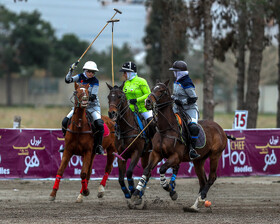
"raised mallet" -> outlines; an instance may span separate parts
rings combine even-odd
[[[76,65],[77,65],[87,52],[95,41],[103,31],[109,23],[108,20],[106,24],[103,28],[94,39],[88,47],[81,56],[75,64]],[[115,8],[114,7],[115,13],[109,21],[110,21],[114,18],[117,13],[121,14],[123,13],[119,10]]]

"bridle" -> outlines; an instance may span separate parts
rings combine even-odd
[[[161,83],[158,83],[152,90],[150,94],[147,98],[148,99],[152,102],[153,112],[157,112],[160,109],[168,105],[173,103],[173,100],[168,101],[166,102],[160,103],[158,102],[162,99],[161,98],[165,96],[165,95],[170,96],[170,93],[168,88],[165,84]],[[164,87],[164,91],[160,94],[162,95],[157,96],[154,92],[155,89],[160,87],[157,86],[160,85]],[[151,99],[151,95],[152,96],[155,98],[155,102],[154,103]]]
[[[159,133],[161,133],[171,129],[172,130],[178,133],[178,129],[177,131],[174,127],[175,126],[177,127],[177,123],[176,125],[170,123],[169,119],[161,112],[161,109],[169,105],[173,104],[173,99],[169,100],[165,102],[160,103],[160,100],[165,96],[170,96],[170,93],[168,87],[163,83],[158,83],[152,90],[151,94],[146,98],[150,100],[152,104],[152,108],[153,112],[156,122],[157,125],[158,123],[158,115],[159,113],[164,117],[167,122],[169,126],[165,129],[159,130],[158,125],[157,128]],[[163,87],[164,87],[164,89],[162,93],[158,96],[153,92],[158,88],[159,88],[159,85]],[[151,96],[153,96],[155,100],[154,102],[151,98]]]
[[[73,104],[75,107],[79,107],[86,108],[88,105],[89,97],[86,93],[85,89],[86,88],[81,87],[81,89],[83,88],[83,94],[80,98],[82,99],[79,99],[78,94],[77,96],[78,92],[77,90],[73,91],[73,94],[71,98],[70,99],[70,100]],[[74,98],[74,103],[72,99]],[[82,102],[87,102],[85,103]]]
[[[126,97],[124,93],[120,90],[119,92],[122,94],[118,103],[119,104],[109,103],[109,108],[113,107],[114,108],[116,109],[115,114],[116,112],[116,124],[117,126],[116,131],[116,135],[119,139],[122,138],[132,138],[138,136],[136,135],[124,136],[131,131],[137,130],[138,131],[137,127],[136,127],[132,125],[125,119],[125,115],[128,111],[130,109],[128,104],[124,106],[122,105],[126,102]],[[123,132],[120,131],[120,120],[124,121],[130,128],[131,129],[128,129]],[[109,97],[111,94],[110,92]],[[109,116],[110,118],[110,113]],[[123,106],[123,109],[122,107]]]
[[[117,120],[122,119],[120,118],[124,118],[123,117],[127,111],[129,107],[129,104],[127,104],[122,110],[121,107],[126,100],[126,97],[124,93],[122,92],[121,91],[122,96],[121,94],[120,101],[117,103],[119,104],[109,103],[109,108],[113,107],[114,109],[115,107],[117,115]]]
[[[83,108],[85,109],[88,105],[89,99],[89,95],[87,95],[86,88],[82,87],[79,88],[83,91],[81,96],[78,96],[78,91],[76,90],[73,91],[73,95],[71,96],[70,100],[73,104],[75,108]],[[84,134],[85,133],[92,133],[92,131],[91,130],[85,131],[74,131],[67,128],[67,132],[68,131],[72,133]],[[79,122],[77,123],[74,121],[72,121],[72,123],[75,127],[80,128],[82,128],[82,120],[83,119],[79,118]],[[90,124],[88,120],[88,125],[90,128]],[[74,102],[73,100],[74,97]],[[76,109],[74,112],[75,113]]]

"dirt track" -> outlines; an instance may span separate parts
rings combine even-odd
[[[208,223],[280,223],[280,177],[248,177],[244,178],[219,178],[209,192],[207,199],[212,202],[212,212],[207,208],[202,208],[199,213],[185,213],[182,208],[193,204],[198,190],[198,183],[197,179],[178,179],[176,189],[179,195],[177,201],[172,201],[167,193],[161,187],[158,180],[151,180],[146,191],[147,208],[144,210],[129,210],[117,180],[109,180],[104,198],[100,199],[97,198],[97,190],[99,185],[99,181],[91,181],[89,187],[91,194],[80,204],[75,202],[78,193],[81,186],[80,181],[76,181],[62,180],[60,186],[57,197],[55,202],[49,202],[48,198],[54,182],[50,181],[18,180],[0,180],[0,223],[115,223]]]

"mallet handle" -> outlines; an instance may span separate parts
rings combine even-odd
[[[78,64],[83,57],[87,52],[95,41],[107,26],[109,23],[108,21],[105,26],[103,28],[94,39],[82,55],[78,60],[77,63]],[[115,13],[110,20],[112,20],[115,16],[117,13],[123,14],[122,13],[122,12],[115,8],[114,9],[116,12]]]

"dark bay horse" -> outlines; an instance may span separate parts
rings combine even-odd
[[[149,157],[149,161],[147,167],[143,170],[143,175],[138,184],[137,189],[130,200],[136,205],[142,201],[140,191],[144,185],[146,185],[151,172],[154,168],[163,158],[167,159],[165,163],[160,168],[160,182],[163,188],[170,193],[171,198],[176,201],[177,195],[175,191],[175,183],[176,175],[173,174],[170,183],[167,183],[165,176],[167,169],[172,168],[178,168],[181,162],[190,162],[189,153],[189,144],[183,143],[181,139],[178,122],[172,109],[173,103],[170,92],[167,86],[169,81],[162,83],[158,83],[153,89],[146,101],[146,109],[153,109],[156,116],[157,122],[156,120],[158,130],[153,139],[153,149]],[[217,176],[216,172],[218,166],[218,162],[227,143],[227,138],[233,138],[228,136],[218,124],[213,121],[207,120],[200,120],[199,123],[203,128],[206,136],[206,143],[204,147],[197,150],[200,155],[201,156],[193,161],[196,174],[199,180],[200,189],[199,190],[199,194],[194,204],[191,208],[185,207],[184,211],[197,211],[200,206],[204,205],[207,194],[208,191],[215,181]],[[207,179],[204,168],[204,165],[207,158],[210,158],[210,171],[209,176]]]
[[[86,112],[86,108],[88,104],[89,96],[88,90],[89,84],[85,85],[80,85],[75,82],[75,90],[73,95],[75,99],[75,106],[73,115],[71,121],[70,125],[65,136],[65,150],[64,150],[60,166],[57,172],[56,179],[49,199],[52,201],[55,200],[56,196],[59,186],[60,180],[68,164],[70,159],[73,155],[77,155],[82,156],[83,162],[82,169],[80,174],[82,186],[80,193],[77,199],[77,202],[82,202],[82,198],[89,195],[88,182],[90,178],[92,171],[92,166],[95,155],[95,152],[93,148],[93,143],[94,139],[92,133],[92,129],[90,123],[87,118]],[[100,184],[98,191],[98,197],[102,197],[104,195],[104,191],[107,179],[112,170],[113,166],[114,157],[113,152],[117,152],[114,143],[115,138],[114,133],[114,122],[105,116],[101,116],[103,120],[109,129],[110,130],[110,134],[104,138],[102,146],[106,149],[107,153],[107,162],[105,170],[105,174]]]
[[[119,177],[119,183],[124,194],[126,199],[131,198],[131,196],[135,190],[133,175],[133,171],[139,160],[141,157],[141,162],[143,169],[147,165],[149,154],[148,150],[152,148],[151,143],[146,143],[149,144],[145,147],[146,142],[144,138],[140,137],[128,148],[127,148],[133,140],[137,137],[141,130],[139,130],[134,114],[130,108],[126,98],[125,93],[122,91],[124,83],[120,87],[116,86],[113,87],[108,84],[107,85],[110,90],[108,97],[109,105],[109,110],[108,114],[111,119],[116,122],[115,145],[119,154],[121,154],[124,160],[119,157],[118,156]],[[128,184],[128,190],[124,181],[125,175],[126,173]],[[126,171],[127,159],[131,159],[128,169]]]

